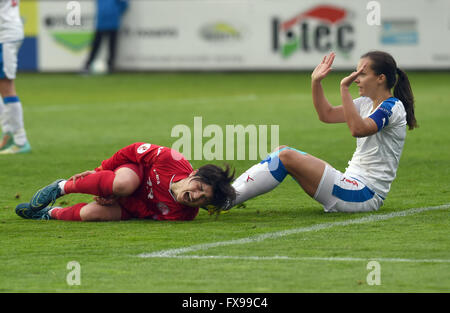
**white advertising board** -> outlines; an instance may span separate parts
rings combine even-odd
[[[176,0],[170,1],[130,0],[130,6],[122,20],[116,64],[119,69],[131,70],[310,70],[329,50],[337,53],[335,69],[353,69],[360,56],[367,51],[377,49],[389,52],[399,61],[399,67],[421,69],[450,69],[450,0],[380,0],[376,1],[344,0],[326,1],[300,0]],[[95,7],[93,1],[81,1],[82,25],[76,27],[63,24],[67,10],[63,1],[41,1],[39,11],[41,23],[39,37],[39,58],[41,70],[79,70],[85,61],[94,25]]]

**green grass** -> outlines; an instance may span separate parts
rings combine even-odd
[[[325,160],[340,170],[344,170],[356,144],[345,125],[327,125],[319,122],[311,102],[309,73],[285,73],[147,73],[84,77],[61,74],[18,74],[17,88],[24,107],[26,130],[33,149],[30,155],[0,156],[0,292],[365,292],[450,292],[449,209],[436,210],[369,223],[341,226],[256,242],[218,247],[183,254],[206,256],[231,256],[236,258],[138,258],[138,254],[242,238],[291,229],[360,218],[371,214],[324,214],[320,204],[309,198],[290,177],[275,191],[247,202],[247,209],[235,209],[216,218],[202,211],[193,222],[162,222],[138,220],[119,222],[90,223],[24,220],[15,215],[14,208],[20,202],[28,201],[37,189],[59,178],[93,168],[120,148],[133,142],[143,141],[170,146],[178,139],[170,136],[173,126],[186,124],[192,129],[195,115],[203,117],[203,127],[217,123],[224,131],[226,125],[279,125],[279,143],[295,147]],[[450,81],[449,73],[409,73],[416,100],[416,115],[420,128],[408,133],[398,172],[388,197],[378,214],[450,203],[450,139],[448,86]],[[381,286],[371,286],[366,283],[367,261],[381,259]],[[337,105],[340,98],[338,85],[343,73],[333,73],[324,83],[327,97]],[[66,283],[67,265],[72,260],[81,264],[81,286],[70,286]],[[85,195],[68,195],[57,203],[71,204],[92,199]],[[257,161],[247,160],[228,161],[240,173]],[[304,259],[306,257],[362,258],[361,261],[332,261]],[[447,262],[391,262],[388,258],[417,260],[430,259],[447,260]],[[209,162],[205,160],[191,160],[195,168]],[[279,255],[291,259],[263,259]],[[213,164],[221,165],[224,161],[214,159]],[[261,257],[252,260],[238,257]]]

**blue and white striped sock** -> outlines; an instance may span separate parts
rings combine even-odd
[[[303,154],[307,154],[305,152],[289,147],[285,147],[268,155],[266,159],[253,166],[235,180],[232,185],[235,190],[237,195],[236,199],[233,203],[233,205],[237,205],[257,196],[264,194],[272,190],[282,182],[288,173],[283,164],[279,158],[279,153],[284,150],[288,149],[296,151]]]

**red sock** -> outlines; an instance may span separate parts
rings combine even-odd
[[[83,207],[88,204],[86,203],[79,203],[72,206],[63,208],[56,208],[51,211],[51,214],[52,218],[59,220],[76,221],[81,221],[80,212],[82,207]]]
[[[112,171],[107,170],[103,170],[77,179],[74,185],[73,180],[69,180],[65,183],[64,190],[65,194],[76,193],[81,193],[95,195],[105,197],[113,195],[113,182],[116,174]]]

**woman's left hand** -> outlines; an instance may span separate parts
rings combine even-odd
[[[350,86],[356,79],[360,73],[364,70],[368,63],[369,62],[364,62],[366,63],[363,63],[359,69],[359,70],[353,72],[348,76],[342,79],[340,84],[342,88],[343,87],[350,87]]]

